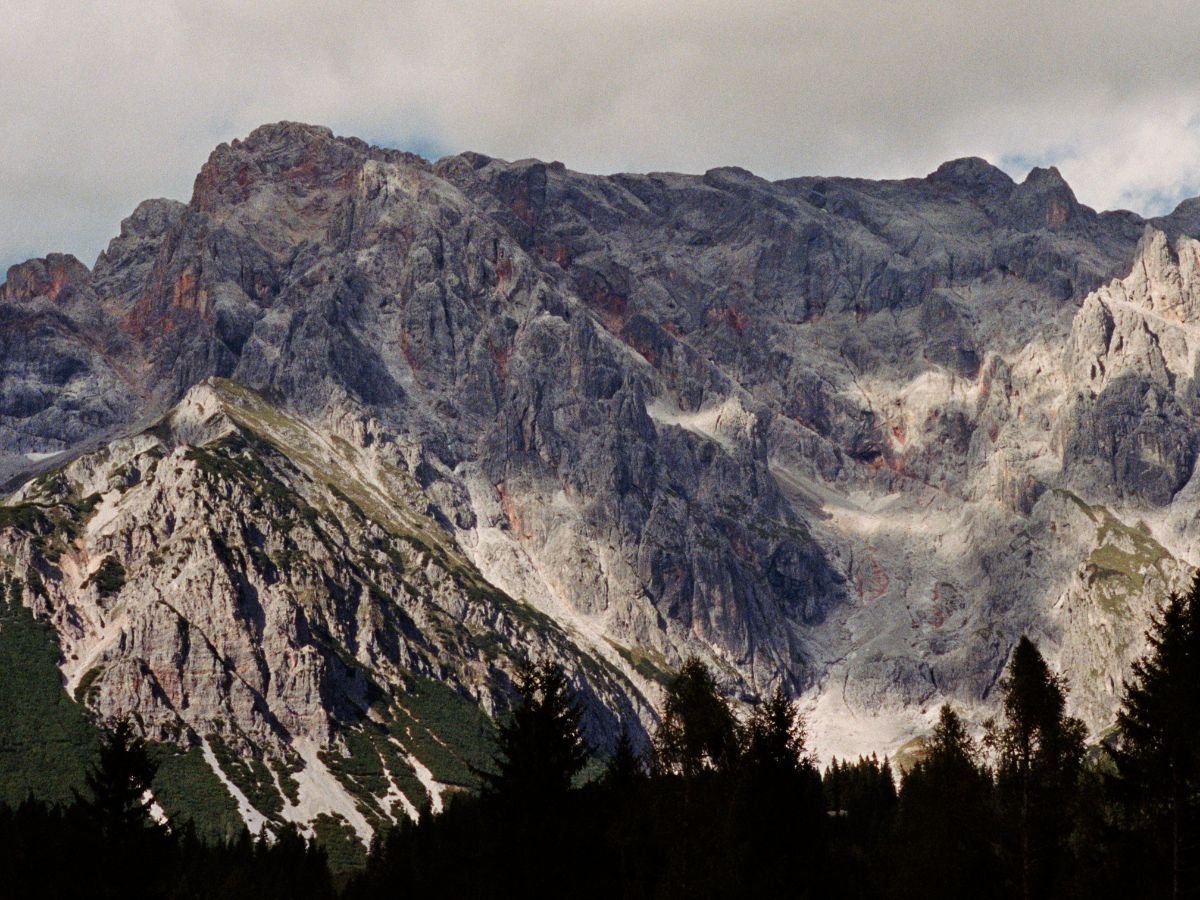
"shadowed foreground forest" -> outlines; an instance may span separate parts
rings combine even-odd
[[[109,730],[83,791],[67,802],[0,807],[0,895],[27,897],[162,897],[166,898],[587,897],[672,898],[760,896],[814,898],[1171,898],[1200,895],[1200,577],[1186,595],[1173,596],[1161,607],[1149,633],[1149,650],[1128,675],[1115,730],[1091,746],[1082,724],[1066,714],[1067,686],[1027,638],[1017,645],[1001,682],[1000,713],[975,740],[951,706],[945,707],[918,760],[900,775],[884,760],[831,761],[821,770],[805,747],[804,724],[791,701],[776,692],[741,723],[701,662],[688,660],[672,684],[651,747],[640,749],[624,734],[598,777],[579,783],[590,758],[572,685],[557,665],[531,666],[519,680],[519,702],[499,731],[496,753],[478,796],[460,796],[440,815],[425,814],[375,839],[363,870],[332,876],[324,850],[294,831],[218,843],[188,828],[156,824],[147,799],[155,763],[128,721]]]

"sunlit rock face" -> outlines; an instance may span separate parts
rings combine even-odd
[[[732,167],[695,175],[581,175],[558,164],[466,154],[432,162],[284,122],[217,149],[199,174],[190,203],[144,202],[91,269],[56,256],[15,267],[0,295],[0,473],[12,486],[126,435],[146,435],[199,384],[241,386],[322,446],[349,449],[325,461],[360,484],[373,484],[381,458],[405,485],[403,502],[471,576],[559,629],[537,652],[594,661],[596,706],[649,723],[662,680],[690,653],[701,656],[735,695],[748,699],[779,684],[806,698],[817,748],[840,753],[892,747],[919,730],[943,697],[985,710],[1014,641],[1028,632],[1074,681],[1073,704],[1094,729],[1107,724],[1127,661],[1139,651],[1148,609],[1194,562],[1196,253],[1187,206],[1151,224],[1130,213],[1097,213],[1080,204],[1056,170],[1034,170],[1021,184],[977,158],[948,162],[927,178],[885,182],[820,177],[769,182]],[[174,665],[156,693],[132,661],[174,653],[167,619],[131,619],[124,638],[75,609],[87,572],[68,573],[64,554],[47,607],[76,654],[102,652],[112,679],[96,682],[106,712],[134,702],[165,729],[185,695],[198,698],[215,662]],[[332,665],[297,624],[292,593],[241,628],[224,658],[258,662],[250,684],[284,730],[330,741]],[[296,574],[356,658],[376,658],[458,684],[487,706],[502,693],[505,664],[476,672],[470,648],[410,611],[404,625],[380,607],[338,608],[334,569]],[[155,495],[120,501],[129,529],[109,550],[137,555],[174,508],[216,533],[272,535],[270,517],[188,474],[186,451],[214,440],[183,417],[159,443],[181,471],[163,470]],[[221,618],[244,582],[273,597],[251,574],[256,536],[226,559],[198,531],[174,588],[195,617]],[[368,524],[333,550],[297,531],[296,547],[318,567],[349,565],[383,512],[363,509]],[[204,721],[231,717],[267,741],[272,719],[233,689]],[[279,473],[288,495],[320,495],[328,478]],[[147,571],[122,589],[143,597],[167,583],[146,554]],[[534,645],[497,620],[487,633],[526,652]],[[108,552],[75,535],[73,546],[90,567]],[[489,617],[443,597],[446,615]],[[342,522],[353,512],[323,500]]]

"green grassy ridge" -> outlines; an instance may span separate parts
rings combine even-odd
[[[251,435],[246,439],[283,459],[313,486],[321,486],[344,510],[327,509],[331,521],[345,530],[346,518],[361,527],[371,523],[386,534],[387,547],[374,547],[392,563],[392,574],[399,579],[407,567],[395,547],[402,543],[419,557],[424,556],[449,573],[472,601],[501,611],[515,625],[573,647],[570,637],[559,623],[530,604],[515,598],[489,583],[438,524],[406,503],[403,497],[391,496],[385,505],[374,486],[367,485],[349,473],[358,462],[357,452],[343,439],[333,435],[328,442],[344,465],[338,465],[305,448],[319,440],[305,423],[280,410],[255,391],[226,379],[214,379],[213,384],[229,418],[241,429]],[[636,690],[623,673],[603,660],[584,653],[576,653],[578,664],[592,676],[611,680]],[[476,647],[490,658],[519,659],[500,637],[473,628],[468,633]],[[382,562],[366,553],[361,580],[368,590],[379,587],[365,572],[380,573]],[[386,465],[388,477],[400,483],[413,482],[409,473]],[[460,629],[460,622],[450,622],[447,627]],[[413,483],[411,490],[419,495],[420,489]],[[664,674],[660,669],[655,680],[661,680]]]
[[[347,474],[357,461],[356,454],[347,442],[335,436],[329,442],[345,465],[336,465],[304,449],[315,437],[309,427],[274,407],[254,391],[229,380],[216,379],[213,384],[226,404],[226,412],[239,427],[251,433],[255,439],[292,463],[312,484],[321,485],[349,511],[351,518],[372,522],[393,538],[407,544],[413,552],[428,557],[451,574],[472,599],[503,606],[521,625],[563,633],[557,623],[531,606],[509,596],[489,583],[437,523],[423,513],[413,510],[399,497],[380,498],[376,489]],[[412,482],[411,476],[396,467],[386,466],[388,476],[400,483]],[[410,491],[418,494],[420,489],[413,484]],[[332,515],[341,524],[341,516]]]
[[[411,768],[387,738],[397,737],[435,773],[435,777],[448,783],[472,787],[478,784],[471,767],[488,760],[494,727],[476,705],[449,688],[428,680],[414,693],[404,695],[410,709],[397,710],[401,722],[380,733],[358,726],[339,730],[348,747],[349,757],[327,750],[321,758],[356,801],[364,816],[376,826],[393,817],[393,810],[383,809],[379,799],[388,793],[390,777],[415,807],[427,801],[425,791]],[[271,499],[282,507],[287,502],[281,491],[297,495],[273,474],[265,476],[247,459],[253,452],[281,453],[283,464],[293,463],[289,454],[276,446],[263,447],[257,440],[228,435],[193,455],[208,477],[237,479],[252,488],[259,479],[269,477],[277,487]],[[223,753],[218,756],[222,769],[264,815],[275,816],[275,797],[266,788],[262,772],[256,775]],[[428,543],[409,533],[395,534],[384,530],[386,545],[380,551],[388,558],[393,578],[404,572],[404,559],[395,549],[394,541],[408,544],[412,550],[448,560],[436,545]],[[502,603],[530,628],[546,627],[552,624],[548,617],[513,601],[479,579],[468,587],[481,594],[486,590],[488,601]],[[327,482],[324,487],[360,527],[375,521],[339,483]],[[393,599],[365,571],[382,572],[380,560],[367,560],[361,585],[379,603],[395,604]],[[322,643],[350,668],[361,668],[330,635]],[[383,699],[388,693],[377,686],[376,699]],[[345,532],[341,517],[334,522]],[[317,517],[310,513],[308,525]]]
[[[457,554],[456,548],[442,535],[440,527],[425,515],[409,508],[402,498],[390,497],[386,503],[374,489],[347,474],[357,461],[353,448],[342,439],[333,436],[329,443],[344,465],[338,465],[307,449],[310,444],[321,442],[307,425],[277,408],[256,392],[227,379],[214,379],[214,388],[224,402],[227,415],[240,427],[270,445],[300,468],[314,483],[331,485],[361,513],[392,533],[409,535],[419,542],[441,552]],[[409,486],[412,494],[421,493],[408,474],[394,467],[386,466],[388,476]]]
[[[385,533],[389,545],[377,549],[390,561],[393,575],[398,579],[407,568],[402,555],[396,551],[396,543],[405,544],[418,558],[416,569],[424,566],[423,556],[448,573],[473,603],[499,610],[513,625],[573,648],[573,642],[559,623],[530,604],[512,597],[488,582],[445,531],[427,515],[412,508],[406,498],[392,494],[384,501],[377,489],[350,474],[359,461],[357,452],[345,440],[333,435],[327,442],[338,459],[332,462],[310,447],[323,443],[306,424],[274,406],[258,392],[226,379],[214,379],[213,385],[231,421],[249,435],[244,439],[283,459],[312,485],[321,486],[343,510],[334,510],[331,503],[321,503],[332,522],[344,532],[347,518],[363,531],[369,522]],[[521,654],[513,652],[502,638],[483,629],[464,629],[472,644],[487,658],[520,661]],[[580,667],[592,678],[618,683],[636,693],[637,687],[616,667],[585,652],[573,653]],[[387,479],[408,486],[412,494],[421,495],[409,472],[382,463]],[[670,674],[649,657],[641,662],[640,674],[660,682]],[[380,603],[387,594],[364,570],[361,581]],[[382,570],[383,562],[367,553],[359,566],[377,576]],[[464,631],[461,621],[447,621],[446,626],[454,631]]]
[[[275,457],[282,458],[276,448],[250,435],[235,432],[201,447],[189,447],[184,454],[185,459],[194,463],[201,474],[211,485],[224,482],[242,485],[249,495],[249,509],[253,512],[266,511],[286,537],[300,522],[308,525],[317,537],[331,549],[327,536],[316,528],[320,515],[301,494],[285,483],[268,463]]]
[[[655,649],[642,646],[627,647],[607,638],[609,643],[628,664],[640,675],[648,680],[653,681],[668,688],[676,676],[663,654]]]

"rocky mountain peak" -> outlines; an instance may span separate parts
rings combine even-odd
[[[993,198],[1006,198],[1016,185],[1008,174],[979,157],[966,157],[945,162],[925,179],[932,184],[957,188],[972,193],[980,193]]]
[[[1078,202],[1072,190],[1056,167],[1033,167],[1023,181],[1019,184],[1013,193],[1012,201],[1019,219],[1032,227],[1058,228],[1065,225],[1076,217],[1082,208]]]
[[[1200,242],[1192,238],[1180,237],[1173,242],[1166,232],[1147,224],[1137,246],[1129,275],[1111,288],[1110,300],[1134,304],[1182,326],[1189,326],[1200,318]]]
[[[191,388],[179,403],[171,411],[165,420],[175,441],[190,446],[201,446],[214,443],[237,429],[237,424],[228,411],[229,400],[227,391],[223,394],[219,389],[217,381],[211,378]]]
[[[95,681],[106,712],[139,670],[110,629],[112,608],[84,581],[107,555],[127,568],[132,622],[160,637],[182,627],[168,608],[141,607],[141,589],[157,591],[200,631],[230,618],[221,653],[178,666],[174,638],[143,642],[172,698],[230,660],[258,693],[228,695],[252,739],[287,744],[274,722],[312,741],[334,741],[331,720],[373,708],[357,667],[392,689],[415,670],[493,709],[503,698],[508,646],[574,661],[579,682],[597,683],[595,710],[636,708],[691,653],[711,664],[732,694],[749,699],[780,684],[811,699],[820,746],[855,753],[904,737],[939,696],[985,703],[1018,636],[1033,633],[1075,667],[1113,675],[1135,649],[1149,598],[1195,556],[1183,523],[1200,505],[1191,482],[1196,452],[1188,263],[1133,216],[1094,216],[1053,169],[1036,170],[1020,185],[978,157],[947,162],[925,180],[793,179],[771,183],[738,169],[594,177],[542,162],[462,154],[437,164],[298,123],[276,123],[216,149],[199,175],[190,206],[155,200],[138,207],[98,262],[91,284],[98,303],[26,303],[54,286],[51,258],[21,268],[0,297],[0,475],[85,468],[65,499],[27,488],[73,522],[45,558],[50,532],[14,538],[14,558],[39,566],[72,647],[98,653],[108,674]],[[887,741],[870,745],[843,731],[862,717],[891,716]],[[1094,725],[1112,701],[1103,686],[1074,693]],[[153,691],[138,694],[163,732],[189,716],[157,704]],[[122,435],[136,435],[143,459],[90,453]],[[331,684],[349,707],[323,714],[318,701]],[[71,607],[97,613],[93,625],[71,626]],[[1104,582],[1105,607],[1090,603],[1089,584]],[[64,285],[87,272],[60,262]],[[203,525],[233,535],[222,550]]]
[[[137,206],[131,215],[121,222],[119,235],[110,242],[110,252],[132,241],[139,239],[152,239],[161,237],[171,225],[175,224],[186,209],[186,205],[178,201],[164,198],[145,200]]]
[[[1070,191],[1069,186],[1056,166],[1043,167],[1033,166],[1021,184],[1028,189],[1035,189],[1041,191]]]
[[[56,254],[34,259],[9,267],[4,285],[0,285],[0,301],[20,301],[41,298],[57,301],[65,293],[69,295],[88,284],[91,278],[90,270],[71,254]]]
[[[187,209],[185,204],[170,199],[155,199],[142,202],[121,224],[120,232],[98,256],[94,269],[94,275],[97,291],[101,296],[131,298],[144,290],[145,280],[169,230],[181,220]]]
[[[309,144],[315,142],[321,143],[339,140],[329,127],[286,120],[274,123],[266,123],[257,127],[243,139],[235,139],[230,143],[236,147],[244,147],[252,152]]]
[[[1183,235],[1194,237],[1200,235],[1200,197],[1193,197],[1182,200],[1168,216],[1152,220],[1155,226],[1165,231],[1173,238]]]

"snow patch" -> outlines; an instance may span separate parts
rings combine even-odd
[[[54,451],[52,452],[30,452],[24,454],[25,459],[34,462],[39,462],[57,457],[63,454],[66,451]]]

